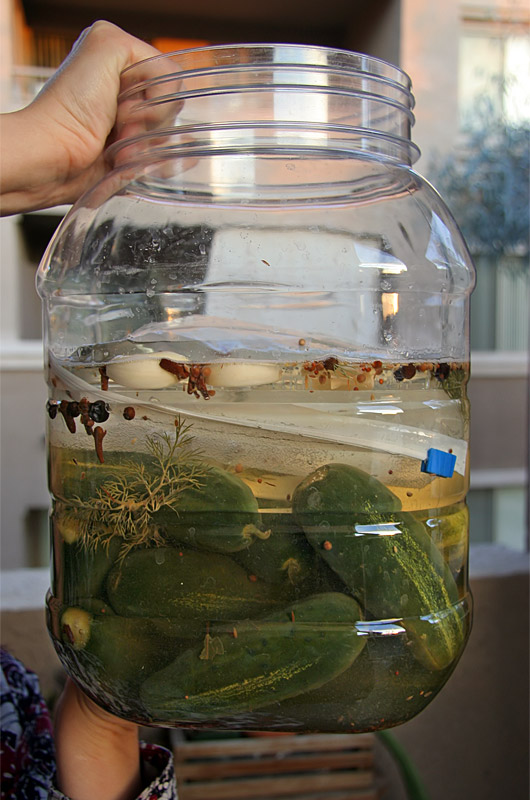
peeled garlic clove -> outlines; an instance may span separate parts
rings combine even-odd
[[[349,390],[355,387],[360,390],[373,389],[374,385],[374,374],[372,373],[357,372],[350,375],[330,375],[330,388],[333,390]]]
[[[346,390],[352,388],[356,379],[352,378],[352,379],[342,376],[331,375],[329,382],[331,390]]]
[[[134,357],[130,359],[117,361],[106,366],[106,375],[116,383],[127,388],[142,389],[161,389],[176,385],[179,381],[177,376],[160,367],[160,360],[164,358],[181,363],[189,360],[179,353],[169,352],[160,352]]]
[[[229,388],[234,388],[261,385],[273,383],[279,380],[281,376],[281,371],[280,367],[269,364],[238,363],[236,364],[215,364],[208,364],[210,371],[206,379],[207,385]]]
[[[83,649],[88,642],[91,629],[92,615],[86,611],[78,607],[70,607],[65,610],[61,618],[61,629],[63,633],[63,638],[76,650]]]

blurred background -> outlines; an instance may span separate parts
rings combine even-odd
[[[67,54],[81,31],[98,18],[106,18],[165,51],[211,43],[248,42],[285,42],[319,44],[360,51],[396,63],[411,76],[416,100],[416,122],[412,137],[423,153],[415,168],[437,186],[460,224],[477,266],[477,286],[471,302],[471,487],[470,494],[472,587],[479,613],[469,649],[454,679],[421,718],[403,727],[402,740],[411,748],[435,798],[498,798],[502,790],[513,799],[527,797],[528,705],[528,523],[528,384],[530,268],[529,253],[530,9],[527,0],[272,0],[263,3],[235,0],[75,0],[2,0],[0,7],[0,111],[13,111],[29,103]],[[21,589],[20,610],[31,608],[30,589],[41,585],[17,576],[43,575],[48,563],[48,501],[44,439],[44,410],[47,394],[42,372],[41,312],[34,286],[35,269],[66,207],[1,219],[0,327],[1,565],[5,586]],[[456,753],[460,771],[451,790],[448,766]],[[444,735],[456,737],[450,750],[439,747]]]

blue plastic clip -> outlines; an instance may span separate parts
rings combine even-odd
[[[443,477],[452,477],[455,468],[456,460],[456,455],[451,453],[432,448],[427,451],[427,458],[421,463],[421,471]]]

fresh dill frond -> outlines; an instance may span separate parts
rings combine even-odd
[[[139,545],[161,546],[166,541],[154,517],[161,508],[169,509],[177,514],[182,493],[192,488],[201,488],[209,467],[199,460],[199,451],[190,448],[193,439],[189,424],[182,424],[176,420],[174,438],[166,433],[147,436],[148,455],[143,463],[138,464],[124,459],[123,471],[116,469],[116,475],[98,487],[95,497],[85,500],[77,496],[64,501],[68,508],[69,517],[74,514],[79,526],[79,541],[86,549],[94,549],[99,546],[108,546],[111,540],[118,536],[122,541],[120,558],[124,558],[130,550]]]

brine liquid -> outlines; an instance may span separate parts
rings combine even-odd
[[[194,363],[166,352],[128,360],[53,363],[50,376],[49,423],[49,478],[52,497],[53,580],[48,605],[50,630],[64,665],[92,697],[110,711],[145,724],[251,730],[360,731],[400,724],[418,713],[443,686],[463,650],[470,626],[470,601],[467,585],[467,366],[462,364],[341,361],[331,353],[321,360],[279,363],[238,360]],[[313,509],[300,488],[312,475],[334,464],[340,476],[352,467],[384,486],[395,500],[392,513],[369,502],[350,513],[339,497],[336,509]],[[450,474],[436,474],[427,459],[431,450],[451,458]],[[338,594],[351,601],[359,616],[333,616]],[[363,545],[367,555],[359,573],[349,567]],[[303,507],[292,513],[296,496]]]

